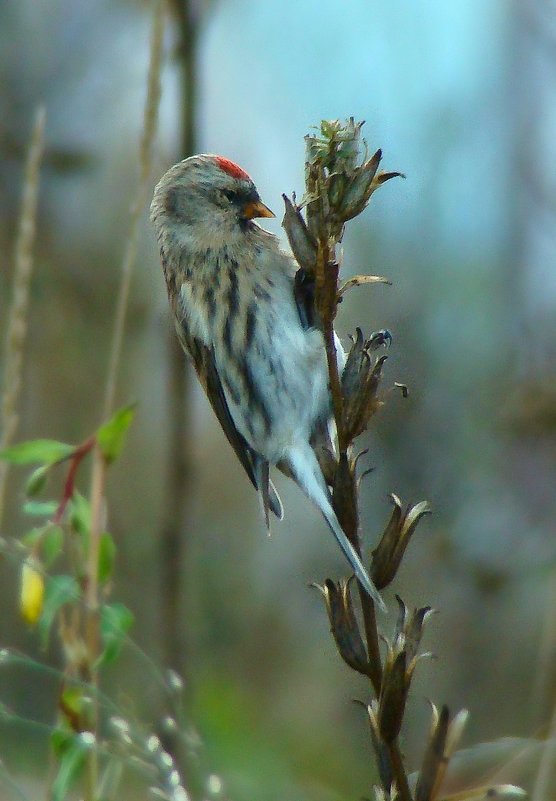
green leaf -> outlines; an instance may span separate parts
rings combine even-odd
[[[43,536],[48,526],[48,524],[39,527],[35,527],[26,533],[21,537],[21,541],[24,545],[30,549],[32,549],[36,544]]]
[[[26,501],[23,506],[23,511],[28,515],[34,517],[52,517],[55,513],[59,505],[57,501]]]
[[[47,577],[42,613],[38,623],[38,628],[41,646],[44,650],[47,646],[50,630],[55,618],[56,614],[61,607],[68,603],[73,603],[80,598],[80,592],[78,583],[72,576],[66,575]]]
[[[98,665],[114,662],[118,657],[124,642],[126,634],[134,623],[134,617],[131,611],[124,605],[120,603],[108,604],[102,606],[100,616],[100,624],[101,634],[104,646],[104,650],[98,661]]]
[[[50,736],[50,741],[55,755],[59,758],[67,751],[71,744],[75,733],[67,729],[67,724],[54,729]]]
[[[86,758],[88,753],[94,745],[94,736],[88,732],[76,734],[71,741],[62,752],[59,769],[55,779],[52,785],[51,796],[52,801],[64,801],[69,790],[81,773],[85,764]]]
[[[74,530],[83,537],[88,549],[88,540],[90,529],[91,510],[89,501],[80,493],[76,491],[73,496],[70,502],[70,513],[69,515],[70,523]]]
[[[59,699],[59,708],[69,728],[74,732],[82,731],[87,729],[88,725],[92,722],[90,712],[94,706],[91,697],[87,695],[83,687],[75,686],[67,686],[62,692]]]
[[[41,553],[42,559],[46,567],[50,568],[62,551],[63,547],[64,539],[63,529],[58,525],[49,525],[44,534],[41,543]]]
[[[25,496],[32,497],[40,493],[45,486],[51,465],[49,464],[44,464],[34,470],[28,478],[25,484]]]
[[[75,451],[75,447],[65,443],[54,440],[42,439],[38,439],[17,444],[0,452],[0,459],[15,464],[21,465],[37,463],[39,464],[50,465],[68,457]]]
[[[32,529],[23,536],[21,540],[24,545],[31,549],[38,544],[40,544],[40,553],[42,562],[49,568],[63,549],[63,531],[61,527],[50,522],[43,526],[37,527]]]
[[[123,447],[125,436],[135,414],[135,404],[131,404],[118,410],[108,422],[104,424],[97,430],[96,437],[98,445],[107,464],[114,462],[119,456]]]
[[[116,550],[116,546],[112,537],[109,533],[106,532],[101,535],[99,546],[99,557],[98,574],[99,582],[103,583],[109,579],[113,572]]]

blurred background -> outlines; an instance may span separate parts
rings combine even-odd
[[[400,381],[410,386],[407,400],[393,392],[361,444],[370,449],[363,466],[375,468],[362,489],[363,531],[370,548],[391,514],[388,493],[395,492],[406,503],[429,499],[435,514],[420,524],[395,588],[409,606],[431,605],[438,610],[423,644],[440,658],[422,665],[412,687],[403,744],[410,766],[417,768],[428,727],[428,699],[471,710],[465,743],[538,733],[551,715],[554,681],[556,382],[556,272],[554,262],[556,199],[556,4],[547,0],[418,0],[318,0],[215,0],[190,4],[188,20],[176,0],[166,28],[162,103],[152,186],[171,164],[187,155],[184,135],[198,151],[222,153],[246,168],[277,217],[265,226],[281,237],[281,192],[303,194],[304,135],[323,118],[363,118],[369,149],[383,148],[383,168],[407,174],[374,194],[369,209],[346,229],[343,276],[364,272],[386,275],[394,284],[352,289],[339,311],[340,335],[388,327],[394,335],[384,386]],[[189,720],[199,734],[202,766],[219,777],[234,801],[355,798],[369,794],[375,770],[363,711],[351,701],[367,693],[336,656],[321,596],[307,584],[342,575],[345,566],[319,516],[284,478],[276,479],[287,513],[269,540],[263,533],[257,499],[191,376],[176,387],[176,357],[156,243],[145,212],[128,316],[118,401],[139,403],[127,451],[109,479],[109,525],[119,545],[113,596],[135,612],[134,643],[110,677],[111,694],[138,720],[156,720],[164,710],[155,675],[172,666],[184,674]],[[0,5],[0,313],[5,321],[11,286],[13,241],[21,191],[23,161],[36,104],[46,104],[47,126],[19,438],[46,437],[79,442],[98,425],[121,264],[138,170],[138,146],[146,87],[151,9],[146,1],[8,0]],[[17,614],[17,572],[8,560],[0,564],[0,641],[56,666],[60,662],[55,640],[44,654]],[[25,717],[51,723],[57,697],[45,676],[0,672],[1,699]],[[16,775],[40,773],[47,746],[35,726],[2,727],[2,754]],[[179,535],[179,631],[167,629],[168,570],[161,543]],[[14,470],[4,535],[19,536],[29,524],[20,513],[22,475]],[[194,112],[192,132],[183,133],[184,104]],[[194,65],[190,85],[184,85],[183,57]],[[175,452],[185,453],[185,466],[176,467]]]

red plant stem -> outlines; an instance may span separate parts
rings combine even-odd
[[[60,523],[68,503],[73,495],[75,484],[75,478],[80,464],[83,459],[92,449],[95,443],[95,437],[91,437],[77,448],[69,458],[71,459],[70,465],[64,486],[62,497],[52,521],[56,524]]]

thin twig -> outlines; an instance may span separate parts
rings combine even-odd
[[[37,111],[28,156],[26,161],[22,203],[15,249],[13,295],[9,313],[5,348],[4,369],[4,387],[0,411],[0,449],[7,448],[13,441],[19,421],[17,409],[22,379],[23,354],[27,329],[27,315],[29,303],[29,291],[33,267],[33,250],[35,239],[40,167],[44,146],[45,109],[41,106]],[[9,463],[3,461],[0,465],[0,522],[3,515]]]
[[[160,77],[164,20],[164,0],[156,0],[151,39],[148,85],[140,147],[140,178],[131,213],[129,236],[122,265],[121,278],[105,390],[103,410],[103,421],[109,416],[112,410],[120,360],[131,279],[136,257],[139,220],[146,201],[152,162],[152,149],[157,123],[160,94]],[[98,563],[101,521],[102,498],[104,490],[105,465],[100,451],[97,447],[94,452],[90,494],[91,508],[91,526],[88,568],[88,579],[86,599],[91,614],[95,615],[98,602]],[[96,659],[97,643],[91,639],[90,659]]]
[[[152,154],[158,119],[158,111],[161,91],[160,78],[163,48],[164,12],[164,0],[157,0],[155,4],[150,49],[150,57],[144,118],[140,144],[140,176],[134,202],[131,211],[129,232],[121,272],[121,281],[118,296],[109,362],[106,381],[103,409],[103,420],[109,416],[113,408],[125,326],[126,311],[128,306],[132,274],[136,262],[139,226],[140,221],[146,202],[152,170]]]

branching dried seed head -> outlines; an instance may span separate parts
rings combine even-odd
[[[387,653],[378,707],[378,726],[381,737],[388,743],[393,742],[399,733],[405,710],[405,706],[414,670],[419,660],[431,655],[427,654],[418,655],[418,650],[423,631],[424,624],[432,613],[430,607],[415,609],[410,613],[403,601],[397,596],[400,612],[392,641],[386,640]]]
[[[284,226],[293,252],[300,266],[294,286],[298,309],[308,325],[319,327],[324,336],[333,413],[337,432],[337,456],[325,451],[321,462],[327,483],[332,489],[333,505],[340,523],[353,548],[360,554],[359,513],[357,499],[356,460],[352,453],[353,440],[366,429],[372,416],[382,404],[378,392],[385,356],[376,353],[379,348],[389,345],[392,336],[386,331],[379,332],[366,341],[359,329],[340,377],[334,333],[334,321],[338,305],[349,286],[387,281],[380,276],[355,276],[338,288],[339,267],[336,249],[343,236],[345,222],[364,210],[374,190],[399,173],[379,173],[380,149],[370,159],[361,135],[362,122],[348,121],[324,121],[317,132],[306,137],[305,193],[300,204],[285,197]],[[329,580],[320,588],[325,599],[333,636],[342,659],[353,669],[368,676],[377,699],[367,706],[373,744],[376,753],[382,790],[376,796],[383,801],[413,801],[397,740],[416,657],[414,651],[419,638],[419,624],[414,617],[389,646],[390,659],[383,668],[374,606],[361,590],[359,595],[365,639],[358,623],[348,582],[335,583]],[[402,557],[393,546],[380,573],[394,572],[391,561]]]
[[[316,235],[321,221],[326,220],[330,225],[331,235],[340,240],[345,222],[360,214],[368,203],[372,193],[384,183],[394,177],[403,176],[400,172],[377,173],[382,155],[381,149],[377,150],[371,158],[367,160],[367,147],[364,141],[365,156],[360,164],[361,136],[362,122],[356,122],[351,118],[345,122],[337,120],[323,121],[319,133],[306,136],[306,179],[307,193],[304,198],[304,203],[307,207],[307,217],[309,230]]]

